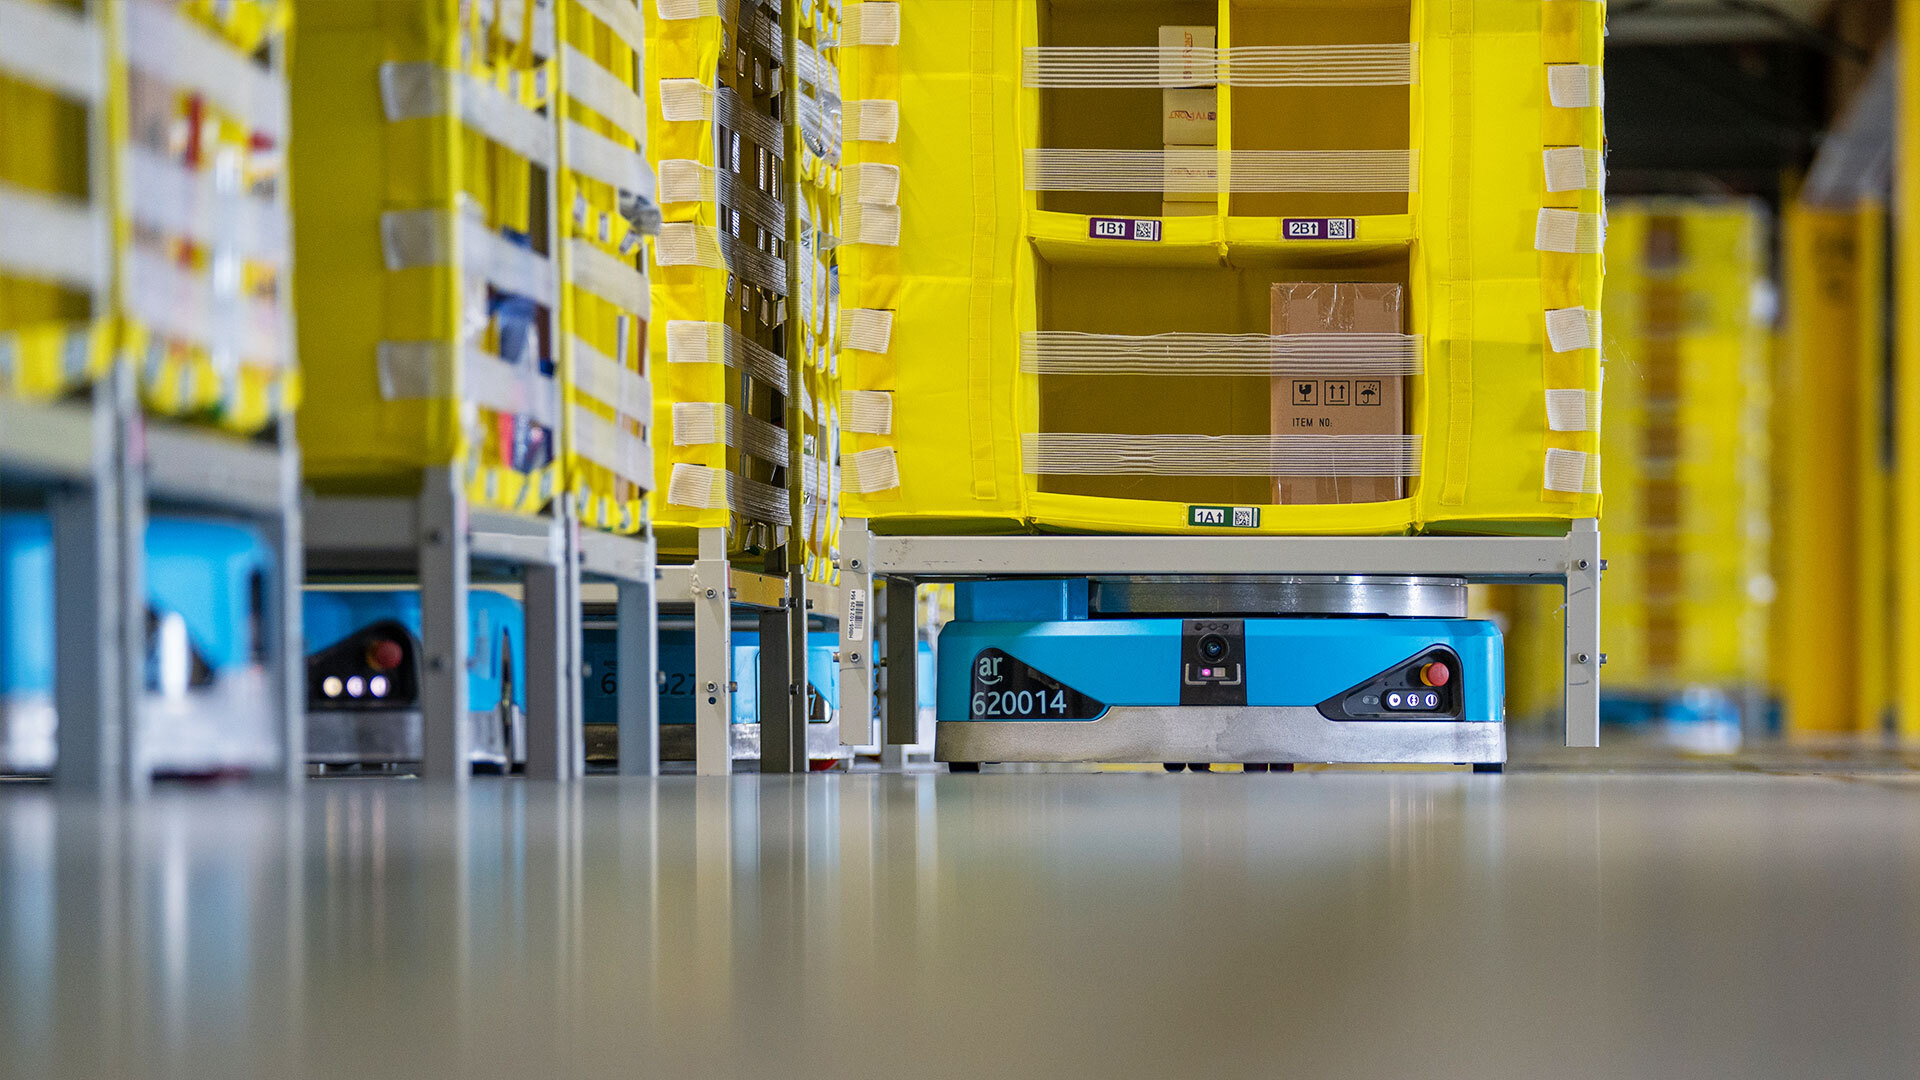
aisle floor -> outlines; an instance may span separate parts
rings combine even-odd
[[[0,787],[0,1075],[330,1076],[1261,1076],[1448,1077],[1911,1076],[1920,1073],[1920,780],[1892,760],[1624,769],[1570,758],[1548,772],[888,776],[592,779],[571,790],[518,781],[478,780],[464,800],[420,782],[313,782],[296,798],[237,789],[165,788],[138,810],[100,810],[28,784]]]

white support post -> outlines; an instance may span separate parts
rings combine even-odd
[[[697,556],[692,576],[695,620],[696,772],[703,776],[723,776],[731,773],[730,729],[733,697],[730,576],[726,555],[727,533],[722,529],[700,529]]]
[[[1600,669],[1605,660],[1600,648],[1600,592],[1603,567],[1597,522],[1591,518],[1574,522],[1568,538],[1568,558],[1565,591],[1566,696],[1565,701],[1565,744],[1569,747],[1598,747],[1600,734],[1599,719]]]
[[[655,776],[659,774],[660,740],[656,673],[658,669],[658,584],[650,580],[644,583],[623,581],[618,584],[616,652],[619,773],[624,776]]]
[[[424,656],[421,704],[423,718],[422,777],[464,788],[471,774],[471,739],[466,662],[469,655],[468,601],[470,566],[466,498],[456,471],[450,468],[425,469],[418,506],[418,558]]]
[[[839,733],[842,745],[852,747],[871,745],[877,741],[873,728],[875,696],[873,657],[873,578],[870,557],[870,535],[866,519],[847,519],[842,523],[840,580],[841,602]]]

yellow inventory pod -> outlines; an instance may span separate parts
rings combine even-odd
[[[109,181],[104,150],[108,144],[109,46],[116,6],[43,0],[0,0],[0,393],[39,398],[50,396],[98,378],[111,366],[113,334],[109,319],[111,269]]]
[[[848,181],[898,183],[898,206],[883,229],[862,238],[848,203],[843,374],[850,393],[888,398],[887,431],[849,429],[846,513],[891,530],[1061,529],[1128,532],[1392,533],[1415,529],[1531,530],[1598,513],[1602,189],[1601,56],[1605,7],[1595,0],[1187,0],[1133,4],[1054,0],[868,3],[848,4],[843,42]],[[1372,282],[1402,287],[1402,333],[1276,333],[1272,286],[1289,282]],[[1272,401],[1277,378],[1311,384],[1299,405],[1334,396],[1356,401],[1375,380],[1405,379],[1405,418],[1383,434],[1323,434],[1278,427]],[[1387,502],[1274,505],[1276,477],[1398,477],[1407,496]],[[1196,113],[1208,96],[1171,92],[1212,90],[1212,133]]]
[[[210,420],[236,432],[253,433],[298,406],[299,382],[293,360],[290,234],[286,169],[289,135],[286,63],[290,49],[290,0],[198,0],[177,4],[156,0],[126,0],[120,5],[122,54],[115,64],[114,152],[120,184],[114,237],[123,317],[122,344],[139,375],[144,402],[154,411],[178,417]]]
[[[788,298],[788,221],[794,189],[786,139],[774,102],[782,76],[783,30],[779,8],[754,0],[664,0],[648,6],[648,143],[658,171],[662,224],[653,252],[652,354],[662,359],[655,369],[656,482],[652,510],[663,553],[693,554],[696,529],[730,528],[735,551],[763,550],[779,541],[775,531],[797,524],[783,479],[793,460],[789,439],[786,395],[803,392],[789,363],[787,319],[795,315]]]
[[[1757,686],[1765,667],[1771,592],[1770,415],[1772,410],[1764,212],[1748,202],[1660,199],[1614,205],[1606,312],[1609,369],[1606,450],[1609,462],[1609,577],[1602,638],[1608,643],[1610,684],[1627,690],[1671,692],[1691,686]]]
[[[564,38],[559,60],[564,123],[560,134],[564,298],[562,303],[564,395],[563,445],[570,485],[586,525],[628,533],[637,532],[646,521],[644,495],[653,485],[654,464],[648,435],[653,406],[646,359],[651,298],[642,264],[644,237],[633,218],[651,209],[655,182],[644,157],[645,106],[640,95],[645,20],[637,0],[556,0]]]
[[[555,87],[553,9],[523,0],[314,0],[299,5],[302,37],[293,67],[293,180],[296,187],[300,341],[313,391],[302,413],[301,433],[307,476],[323,490],[406,489],[422,467],[457,467],[477,503],[531,512],[558,493],[558,304]]]

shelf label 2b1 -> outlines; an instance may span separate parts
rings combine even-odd
[[[1096,719],[1106,711],[1106,705],[1037,670],[999,649],[989,648],[977,654],[973,663],[969,715],[972,720],[1024,720],[1047,721]]]

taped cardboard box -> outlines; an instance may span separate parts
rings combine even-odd
[[[1353,376],[1330,371],[1324,375],[1302,372],[1274,378],[1271,390],[1272,432],[1277,435],[1350,436],[1396,436],[1405,435],[1404,376]],[[1343,333],[1404,334],[1403,286],[1393,283],[1275,283],[1271,293],[1271,332],[1277,335]],[[1277,476],[1274,502],[1279,505],[1383,502],[1404,498],[1404,478],[1399,476]]]
[[[1195,25],[1159,26],[1158,41],[1160,50],[1160,85],[1164,87],[1214,87],[1217,82],[1216,51],[1217,32],[1215,26]]]
[[[1217,105],[1216,90],[1206,89],[1163,89],[1163,144],[1169,147],[1214,147],[1217,143]]]

